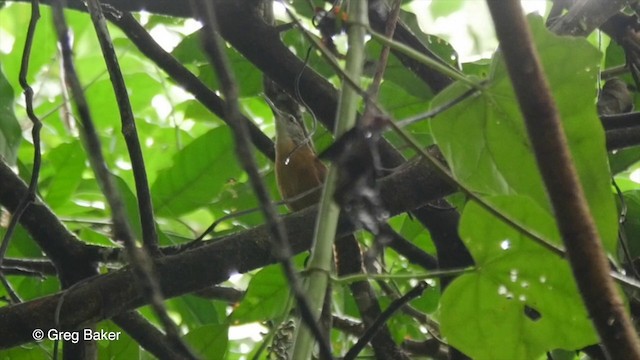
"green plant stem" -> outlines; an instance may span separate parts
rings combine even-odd
[[[314,244],[307,268],[308,275],[307,282],[307,294],[312,312],[316,318],[320,316],[332,266],[333,252],[333,246],[340,210],[338,206],[333,200],[337,177],[337,171],[336,167],[330,167],[326,179],[318,214]],[[367,12],[367,0],[352,0],[349,4],[349,14],[358,20],[359,24],[352,24],[348,31],[348,48],[345,73],[358,84],[361,76],[365,53],[364,48],[366,30],[364,26],[358,25],[368,23]],[[358,92],[346,82],[343,82],[338,110],[338,115],[335,132],[336,139],[355,125],[358,105],[360,101]],[[313,339],[306,326],[300,325],[298,329],[291,359],[310,359],[313,348]]]
[[[453,79],[464,83],[476,89],[482,90],[482,86],[481,83],[475,81],[470,77],[438,61],[428,57],[422,54],[408,46],[378,33],[367,25],[365,25],[366,29],[372,37],[384,45],[388,46],[393,49],[403,53],[408,56],[413,58],[416,60]]]
[[[333,277],[330,279],[337,284],[349,284],[357,281],[376,280],[420,280],[429,279],[452,276],[456,276],[468,273],[474,272],[478,269],[474,267],[467,267],[469,268],[454,269],[435,271],[427,273],[418,274],[414,273],[410,274],[356,274],[337,278]]]

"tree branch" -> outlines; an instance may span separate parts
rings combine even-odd
[[[557,109],[544,74],[519,2],[515,0],[487,0],[508,71],[518,100],[541,174],[552,205],[573,273],[584,302],[603,343],[612,359],[640,359],[640,343],[613,280],[609,275],[610,267],[588,206],[570,154]]]
[[[584,36],[589,34],[598,27],[604,23],[611,17],[620,11],[625,6],[627,1],[623,0],[577,0],[571,7],[568,13],[558,19],[550,26],[550,30],[561,35]]]
[[[225,281],[233,273],[242,273],[274,263],[266,226],[262,225],[224,238],[190,251],[156,260],[154,264],[163,294],[169,298],[191,292]],[[143,305],[145,300],[136,285],[129,267],[92,279],[68,292],[62,305],[60,329],[74,329],[86,324],[109,318]],[[394,174],[381,180],[381,196],[391,216],[421,206],[430,201],[451,194],[454,190],[434,173],[419,162],[412,162]],[[54,324],[53,316],[61,293],[17,305],[0,308],[0,348],[6,348],[32,341],[31,332],[36,328],[52,328]],[[89,249],[76,239],[57,219],[45,205],[37,203],[26,210],[21,222],[33,237],[47,243],[72,243],[56,257],[66,260],[69,268],[89,266],[83,250]],[[289,215],[283,219],[288,238],[291,239],[292,252],[297,254],[308,249],[312,240],[316,213],[315,207]],[[21,196],[26,190],[26,186],[5,163],[0,162],[0,181],[4,186],[0,187],[0,204],[8,208],[15,207]],[[338,229],[339,235],[345,235],[354,231],[354,227],[343,218]],[[424,190],[418,193],[413,192],[417,187]]]

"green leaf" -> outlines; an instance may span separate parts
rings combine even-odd
[[[189,332],[184,338],[189,345],[196,353],[209,360],[223,360],[228,350],[228,326],[224,325],[216,325],[212,324],[202,326]]]
[[[476,76],[482,79],[486,79],[490,75],[491,69],[491,61],[488,59],[483,59],[476,61],[462,64],[462,69],[465,74],[470,75]]]
[[[612,174],[617,174],[625,170],[634,164],[640,161],[640,147],[633,147],[631,148],[623,149],[614,153],[609,154],[609,161]]]
[[[44,279],[40,279],[35,277],[23,277],[17,281],[12,282],[14,285],[14,289],[21,297],[25,301],[33,300],[53,294],[61,290],[59,280],[55,277],[49,276]]]
[[[632,259],[637,259],[640,255],[640,190],[634,190],[623,193],[624,198],[627,209],[625,221],[623,224],[626,235],[628,248]]]
[[[121,137],[121,123],[120,118],[117,114],[117,104],[114,93],[113,86],[108,76],[103,76],[91,84],[86,91],[86,95],[90,106],[92,117],[99,131],[106,132],[109,130]],[[162,91],[162,87],[161,83],[146,73],[134,73],[132,74],[126,74],[126,83],[128,92],[130,96],[132,108],[135,114],[139,114],[152,106],[152,101],[155,96]],[[87,66],[92,65],[89,60]]]
[[[281,315],[285,309],[289,295],[289,286],[279,266],[269,266],[256,273],[252,278],[243,299],[230,317],[234,324],[248,323],[258,321],[262,321],[275,318]]]
[[[198,77],[213,89],[220,89],[217,76],[207,56],[203,53],[199,31],[184,38],[180,44],[173,50],[172,54],[182,63],[191,63],[196,64],[199,72]],[[226,51],[229,62],[233,70],[233,74],[238,84],[239,90],[239,96],[243,97],[254,96],[262,92],[262,74],[256,67],[233,48],[227,46]]]
[[[420,98],[410,94],[405,91],[406,87],[402,87],[392,82],[384,82],[380,88],[379,101],[390,114],[396,119],[400,119],[413,116],[418,113],[425,112],[429,109],[429,103],[425,101],[425,98]]]
[[[13,46],[7,54],[0,50],[0,62],[5,73],[10,75],[8,79],[15,89],[21,88],[18,81],[18,75],[20,70],[23,50],[27,34],[26,27],[31,16],[31,8],[30,4],[23,4],[15,3],[10,6],[5,8],[0,11],[0,28],[5,31],[1,36],[6,36],[5,34],[13,35],[14,39]],[[57,45],[55,32],[53,30],[52,15],[49,7],[43,7],[40,9],[41,15],[34,36],[34,44],[29,61],[29,73],[27,77],[28,84],[34,84],[34,81],[46,65],[50,64],[56,53]],[[71,18],[77,18],[78,12],[66,12],[67,19]],[[79,16],[87,18],[84,14]]]
[[[0,354],[0,360],[38,360],[50,358],[51,356],[50,350],[47,348],[49,344],[44,345],[42,344],[34,345],[36,344],[28,344],[21,347],[15,347],[11,349],[5,350]]]
[[[429,233],[419,221],[407,215],[403,215],[404,219],[400,228],[399,233],[404,237],[426,252],[432,254],[436,253],[435,245],[434,245]]]
[[[186,324],[189,326],[199,326],[209,324],[221,324],[220,318],[224,316],[224,312],[221,312],[212,301],[190,295],[186,295],[181,297],[169,300],[168,305],[170,309],[175,311],[182,316],[182,323]]]
[[[216,202],[209,207],[210,212],[216,217],[221,217],[227,214],[250,209],[259,209],[260,206],[250,183],[247,179],[243,177],[243,181],[231,182],[224,185]],[[230,220],[227,226],[236,225],[241,225],[247,227],[255,226],[264,223],[264,219],[263,215],[259,210],[254,212],[237,217]],[[262,180],[268,189],[270,189],[271,197],[274,201],[280,201],[280,196],[278,193],[274,171],[266,171],[262,173]],[[280,212],[286,212],[284,205],[279,206]]]
[[[444,1],[440,0],[441,1],[433,1],[430,6],[430,10],[433,17],[436,18],[441,17],[445,17],[461,9],[464,1],[462,0],[448,0]]]
[[[44,161],[47,165],[47,171],[52,172],[53,175],[47,187],[43,189],[44,200],[50,206],[55,209],[59,206],[65,204],[69,200],[76,190],[82,179],[82,174],[85,168],[85,162],[86,158],[79,140],[75,142],[61,145],[47,153]]]
[[[478,271],[458,277],[446,290],[442,297],[441,318],[441,330],[451,344],[475,359],[535,359],[546,351],[557,348],[576,349],[598,342],[597,337],[577,289],[568,263],[500,221],[476,204],[471,202],[465,208],[460,225],[460,235],[474,258]],[[556,242],[559,238],[554,219],[530,198],[519,196],[498,196],[490,199],[523,222]]]
[[[153,196],[155,209],[158,215],[172,217],[178,216],[208,204],[220,193],[225,182],[238,176],[240,172],[235,160],[230,132],[225,126],[211,130],[193,141],[174,156],[172,166],[159,172],[156,180],[151,189]]]
[[[384,75],[385,82],[382,85],[383,90],[387,84],[387,80],[400,87],[409,94],[420,99],[424,104],[424,100],[429,99],[433,96],[431,89],[418,77],[411,71],[401,63],[399,59],[392,53],[390,53]],[[369,41],[366,45],[366,51],[369,58],[378,61],[382,47],[381,43],[374,41]],[[385,106],[386,110],[390,111],[392,110]]]
[[[423,45],[424,45],[446,63],[447,63],[457,68],[459,58],[457,53],[450,43],[434,35],[424,33],[419,24],[416,14],[401,9],[399,17],[404,23],[421,41]]]
[[[21,129],[14,112],[14,92],[12,87],[0,67],[0,158],[3,158],[9,165],[14,165],[16,161],[18,148],[21,142]]]
[[[122,197],[129,224],[137,240],[143,241],[142,227],[141,222],[138,202],[136,196],[123,179],[117,176],[116,177],[116,185]],[[161,229],[160,230],[156,222],[157,240],[160,245],[174,245],[174,243]]]
[[[27,232],[22,226],[17,226],[13,235],[11,239],[7,254],[10,257],[42,258],[44,256],[42,250],[33,240]],[[0,235],[4,235],[5,228],[0,228]]]
[[[542,208],[551,214],[551,207],[525,130],[524,123],[502,59],[498,54],[493,63],[493,75],[486,89],[477,96],[469,98],[436,118],[432,123],[432,133],[446,158],[456,178],[477,192],[488,194],[516,194],[529,196]],[[540,17],[529,16],[534,40],[559,110],[573,160],[604,245],[610,253],[615,253],[617,237],[616,209],[610,187],[610,177],[606,155],[604,134],[595,109],[595,98],[596,78],[600,60],[599,52],[582,38],[557,37],[546,30]],[[468,89],[458,82],[443,92],[434,101],[436,107],[450,101]]]
[[[140,350],[138,343],[131,338],[125,331],[111,322],[101,323],[96,331],[105,331],[112,334],[118,338],[115,340],[101,340],[97,342],[99,349],[99,360],[103,359],[107,360],[116,359],[134,359],[139,358]]]
[[[322,56],[319,50],[314,50],[313,46],[301,32],[294,29],[289,31],[284,32],[281,37],[284,44],[288,46],[294,54],[303,59],[307,60],[307,66],[311,68],[327,79],[335,76],[335,72],[333,69]],[[320,41],[319,37],[315,38]],[[313,50],[309,53],[309,49]]]

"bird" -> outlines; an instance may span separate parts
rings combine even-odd
[[[319,189],[326,177],[327,168],[317,156],[313,144],[304,128],[303,124],[293,115],[282,111],[270,104],[274,113],[276,129],[275,146],[275,166],[276,182],[281,195],[290,210],[297,211],[314,205],[318,203],[321,195]],[[301,196],[301,195],[315,188],[319,190],[306,195]]]
[[[633,96],[629,90],[627,84],[623,81],[617,78],[611,78],[605,83],[599,95],[597,103],[598,115],[613,115],[631,112],[633,109]]]

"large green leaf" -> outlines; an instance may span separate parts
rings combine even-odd
[[[99,349],[99,360],[122,359],[132,359],[139,358],[140,352],[140,348],[137,342],[132,339],[125,331],[111,322],[105,322],[100,324],[98,331],[104,331],[113,334],[113,336],[117,336],[117,340],[101,340],[97,342]]]
[[[634,190],[623,193],[624,199],[627,210],[625,221],[623,225],[626,233],[627,246],[631,257],[633,259],[640,257],[640,190]]]
[[[117,187],[123,200],[127,217],[130,225],[135,237],[140,241],[143,239],[142,228],[138,201],[136,195],[121,177],[116,176],[115,178]],[[157,240],[160,245],[174,245],[175,243],[160,229],[156,223]]]
[[[463,6],[464,0],[450,0],[446,1],[435,1],[431,3],[430,8],[431,13],[434,18],[445,17],[460,10]]]
[[[187,295],[182,297],[172,299],[167,301],[168,309],[177,312],[182,318],[181,323],[190,326],[199,326],[209,324],[218,324],[222,323],[221,318],[225,317],[223,309],[226,304],[221,304],[205,299],[191,295]]]
[[[2,62],[3,69],[9,76],[9,80],[15,89],[21,88],[18,81],[18,76],[21,65],[22,54],[27,34],[26,27],[31,16],[31,6],[27,4],[14,3],[0,11],[0,29],[6,31],[2,36],[9,34],[14,36],[13,46],[7,54],[0,50],[0,62]],[[52,15],[49,7],[41,7],[40,11],[41,15],[36,28],[34,36],[34,46],[29,59],[29,73],[27,77],[28,84],[34,84],[34,81],[46,65],[50,64],[55,57],[57,42],[55,31],[53,31]],[[82,21],[81,18],[90,23],[90,19],[83,15],[77,12],[66,12],[68,22]],[[11,37],[7,35],[7,40]]]
[[[112,84],[108,77],[105,77],[92,83],[86,92],[92,116],[98,130],[104,131],[109,129],[119,136],[121,136],[121,122],[117,110],[117,104],[114,93]],[[148,74],[142,73],[126,74],[126,81],[127,89],[130,95],[131,103],[132,108],[135,114],[139,114],[145,110],[152,106],[152,100],[162,89],[161,83]]]
[[[582,302],[567,262],[497,219],[474,202],[465,207],[460,226],[460,234],[476,263],[478,271],[458,277],[446,290],[442,297],[441,320],[441,330],[451,344],[475,359],[535,359],[546,351],[557,348],[577,349],[597,342],[597,338]],[[492,201],[527,225],[558,244],[559,236],[553,218],[530,198],[518,196],[492,197]]]
[[[46,170],[52,173],[51,179],[47,184],[46,188],[42,189],[45,202],[54,209],[59,206],[63,205],[69,200],[76,190],[82,179],[82,174],[85,168],[85,162],[86,158],[79,140],[74,142],[60,145],[46,154],[45,162],[47,165]]]
[[[0,360],[38,360],[50,357],[50,351],[44,345],[40,344],[29,344],[19,347],[15,347],[11,349],[5,350],[0,355]]]
[[[289,293],[289,285],[285,278],[280,267],[274,265],[262,269],[253,276],[243,299],[230,317],[234,323],[247,323],[272,319],[281,315],[285,309]]]
[[[382,85],[383,89],[387,85],[388,81],[400,87],[409,94],[422,100],[423,106],[426,106],[424,99],[430,99],[433,95],[431,89],[414,73],[402,64],[400,60],[392,53],[390,53],[384,75],[385,82]],[[366,50],[369,58],[377,62],[383,47],[377,41],[370,41],[366,43]],[[385,110],[392,111],[386,104],[382,104],[385,105]]]
[[[4,158],[6,162],[13,165],[15,163],[17,155],[17,151],[21,141],[21,128],[15,116],[13,107],[14,97],[14,91],[3,72],[0,68],[0,158]]]
[[[446,63],[458,68],[458,54],[451,44],[444,40],[434,35],[428,34],[422,31],[416,14],[412,12],[401,10],[399,17],[404,23],[422,43],[424,45],[442,60]]]
[[[203,53],[199,31],[184,38],[180,44],[173,50],[172,54],[183,63],[192,63],[196,65],[199,73],[199,78],[214,89],[219,89],[218,78],[207,56]],[[258,95],[262,90],[262,78],[261,73],[256,67],[233,48],[227,47],[226,52],[235,77],[238,83],[239,91],[239,95],[243,97]]]
[[[493,63],[493,74],[487,87],[480,95],[467,99],[432,121],[432,132],[456,177],[476,192],[488,194],[516,194],[529,196],[541,207],[551,213],[551,208],[524,126],[523,120],[502,59],[499,52]],[[535,43],[557,104],[573,159],[591,210],[606,249],[611,253],[615,252],[617,228],[615,206],[610,188],[610,176],[607,162],[603,131],[595,109],[596,78],[600,60],[600,53],[583,39],[562,37],[551,34],[544,28],[541,18],[533,15],[530,19]],[[448,102],[466,90],[464,85],[457,83],[438,96],[433,102],[439,105]]]
[[[178,216],[210,203],[220,192],[225,182],[238,176],[240,172],[235,160],[230,131],[223,126],[212,130],[196,139],[175,155],[172,166],[160,172],[151,190],[153,195],[155,209],[158,215],[172,217]]]
[[[228,349],[228,326],[222,325],[209,324],[196,328],[183,337],[192,349],[199,355],[206,359],[213,360],[220,360],[224,359]]]

